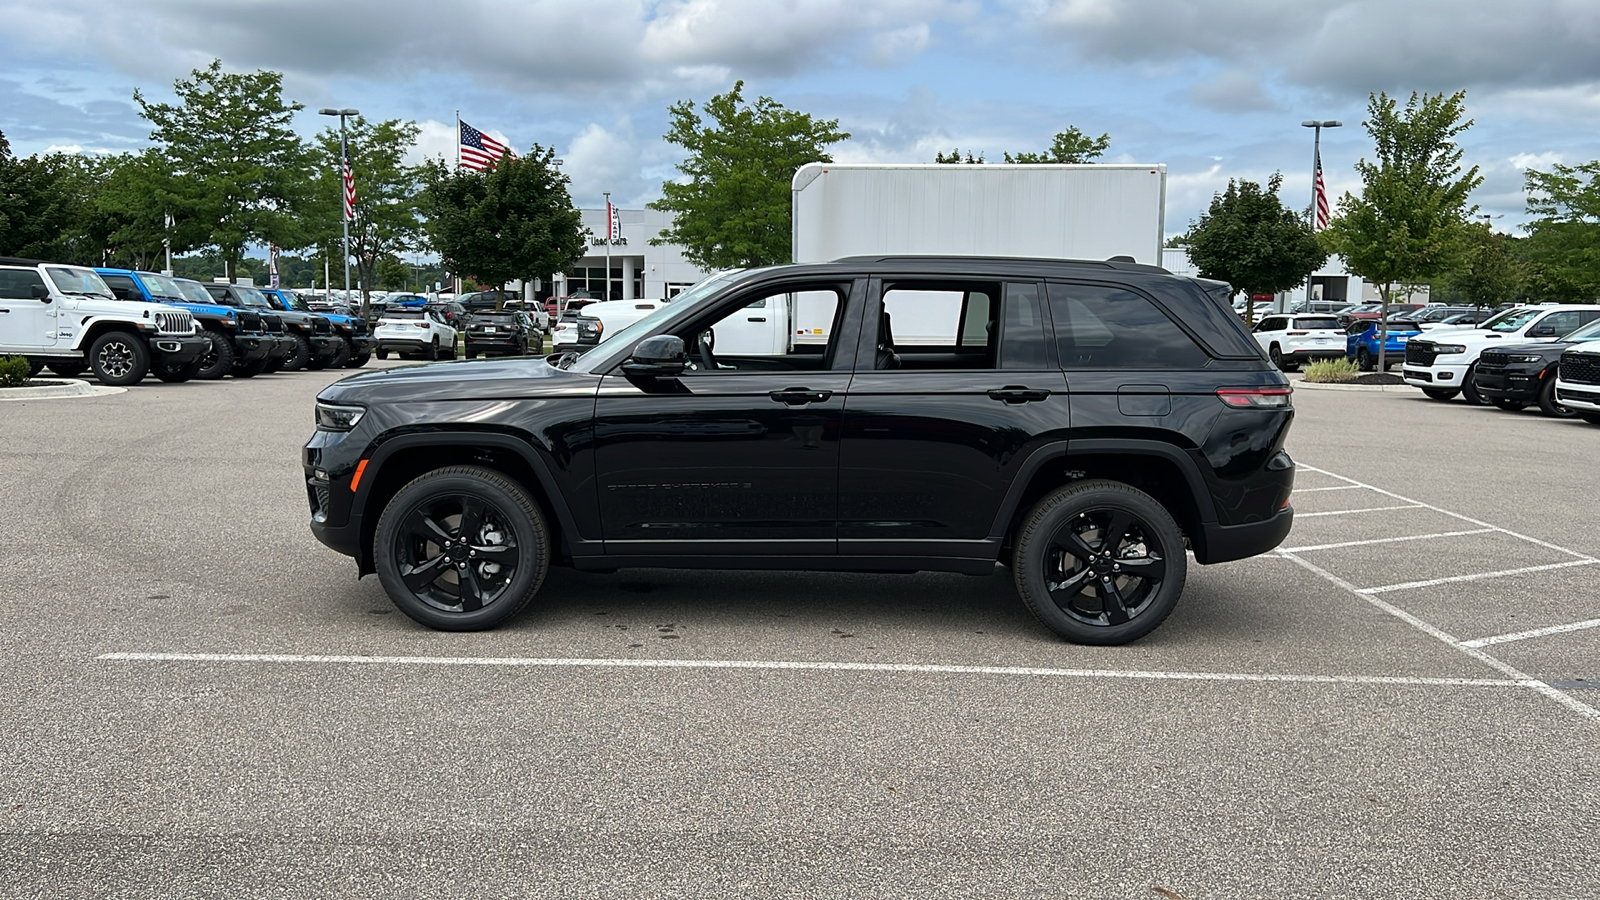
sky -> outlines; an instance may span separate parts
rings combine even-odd
[[[597,207],[605,190],[624,208],[654,200],[683,154],[664,140],[671,103],[705,100],[743,79],[746,98],[768,95],[789,108],[837,121],[852,137],[830,149],[839,162],[928,162],[954,146],[999,161],[1004,151],[1043,150],[1065,126],[1111,137],[1105,161],[1168,165],[1167,232],[1182,233],[1232,177],[1262,181],[1281,171],[1285,203],[1303,209],[1311,200],[1312,131],[1303,119],[1343,121],[1322,133],[1323,170],[1332,197],[1360,188],[1353,164],[1374,146],[1362,126],[1370,93],[1464,92],[1473,126],[1457,140],[1485,180],[1472,199],[1498,230],[1515,233],[1525,221],[1524,171],[1600,159],[1600,0],[712,0],[345,0],[0,0],[0,128],[16,153],[128,151],[148,145],[149,128],[131,98],[136,88],[152,101],[170,99],[172,82],[218,57],[229,71],[282,71],[287,97],[306,105],[295,124],[307,137],[330,124],[318,107],[356,107],[369,119],[414,119],[422,129],[417,155],[454,157],[455,115],[523,151],[534,143],[556,148],[578,206]]]

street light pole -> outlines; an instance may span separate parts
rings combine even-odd
[[[350,283],[349,261],[350,257],[349,234],[349,216],[344,214],[344,197],[347,189],[344,181],[343,168],[348,162],[348,148],[346,122],[347,117],[359,115],[359,111],[352,108],[335,109],[329,108],[321,108],[319,114],[338,117],[340,125],[341,151],[339,188],[341,197],[340,209],[343,232],[344,276],[344,291],[346,303],[349,299]]]
[[[605,284],[604,299],[608,302],[610,298],[611,235],[612,235],[610,191],[603,192],[605,199],[605,208],[604,213],[607,219],[605,226],[605,237],[606,257],[604,284]]]
[[[1301,123],[1303,127],[1314,128],[1314,148],[1311,191],[1310,223],[1313,231],[1317,231],[1317,219],[1319,195],[1320,161],[1320,131],[1324,128],[1342,127],[1342,122],[1335,120],[1308,120]],[[1313,286],[1314,272],[1308,274],[1306,284],[1306,301],[1309,307],[1313,297]]]

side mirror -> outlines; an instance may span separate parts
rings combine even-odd
[[[32,297],[47,303],[51,302],[51,296],[48,287],[42,284],[33,284],[30,291]]]
[[[684,371],[687,361],[686,349],[682,338],[674,335],[659,335],[642,340],[635,348],[632,354],[622,365],[623,372],[630,376],[653,377],[675,377]]]
[[[1555,336],[1556,332],[1554,326],[1544,325],[1536,327],[1529,332],[1530,336],[1539,337]]]

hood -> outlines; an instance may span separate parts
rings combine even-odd
[[[567,396],[593,394],[600,382],[597,376],[558,369],[543,358],[527,357],[503,357],[490,359],[427,363],[365,372],[345,378],[325,388],[318,396],[318,400],[363,404],[452,400],[476,401],[562,395]]]
[[[236,308],[217,304],[203,304],[189,301],[169,300],[163,299],[162,303],[183,309],[194,315],[221,318],[230,318],[236,316],[238,311]]]
[[[1537,354],[1550,361],[1557,359],[1564,350],[1575,345],[1569,343],[1555,342],[1546,342],[1542,343],[1497,343],[1487,349],[1496,353],[1509,354]]]

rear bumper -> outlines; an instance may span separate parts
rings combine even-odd
[[[202,334],[187,336],[156,336],[149,338],[148,343],[153,355],[162,363],[178,365],[186,365],[200,360],[210,349],[210,340]]]
[[[1308,348],[1286,351],[1282,351],[1282,358],[1294,362],[1306,362],[1329,359],[1342,359],[1346,357],[1346,351],[1345,347],[1332,346],[1321,348]]]
[[[375,343],[374,348],[379,351],[393,352],[403,354],[412,354],[423,353],[431,350],[431,342],[391,338],[380,338]]]
[[[514,352],[519,350],[523,344],[523,340],[513,335],[500,335],[484,336],[468,335],[465,340],[466,346],[469,352],[475,351],[484,352],[493,351]]]
[[[1272,518],[1264,521],[1231,526],[1214,523],[1202,523],[1202,539],[1194,547],[1196,561],[1203,564],[1221,563],[1260,555],[1278,547],[1289,533],[1293,522],[1293,506],[1285,506]]]

